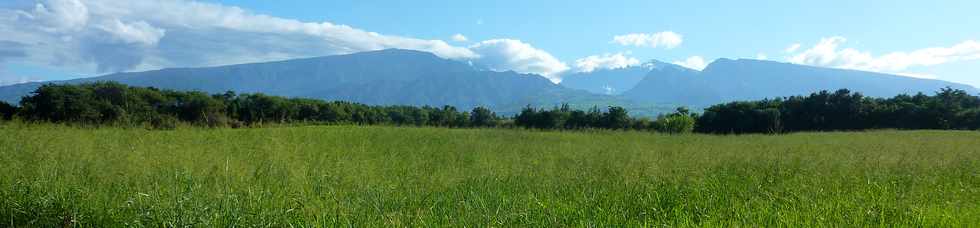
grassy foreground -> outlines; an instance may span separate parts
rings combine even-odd
[[[335,126],[246,129],[181,129],[174,131],[149,131],[134,129],[79,129],[57,125],[0,125],[0,226],[265,226],[313,225],[432,226],[451,224],[473,226],[664,226],[744,225],[787,226],[839,225],[848,226],[972,226],[980,223],[980,132],[937,131],[842,133],[812,133],[775,136],[754,135],[732,136],[687,135],[673,136],[634,132],[539,132],[515,130],[453,130],[449,129]]]

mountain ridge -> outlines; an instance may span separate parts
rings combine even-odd
[[[646,102],[700,106],[709,105],[739,100],[752,100],[801,95],[805,95],[823,90],[847,89],[874,97],[889,97],[901,94],[932,93],[946,87],[963,90],[973,94],[978,93],[978,89],[970,85],[933,79],[926,79],[857,70],[819,67],[764,60],[719,58],[700,71],[693,70],[651,71],[631,89],[623,93],[624,97],[637,101]]]
[[[444,59],[427,52],[395,49],[280,61],[197,68],[171,68],[151,71],[118,73],[96,77],[52,82],[31,83],[0,87],[0,97],[8,101],[17,100],[44,83],[66,83],[73,84],[97,81],[116,81],[127,85],[179,90],[196,90],[211,93],[230,91],[241,93],[264,93],[272,95],[349,101],[377,105],[428,105],[435,106],[450,105],[462,108],[481,106],[504,109],[513,109],[527,104],[513,104],[517,101],[544,100],[556,102],[573,102],[561,97],[538,97],[559,90],[567,90],[538,75],[478,70],[466,63]],[[561,94],[574,94],[579,92],[565,91]],[[594,96],[590,94],[576,94],[585,97]]]
[[[193,68],[169,68],[149,71],[116,73],[90,78],[0,86],[0,100],[14,103],[44,83],[63,83],[74,84],[98,81],[116,81],[127,85],[179,90],[195,90],[210,93],[233,91],[240,93],[262,93],[279,96],[351,101],[375,105],[455,106],[464,109],[482,105],[506,113],[516,113],[524,106],[547,107],[567,102],[579,107],[603,106],[650,107],[649,115],[678,106],[699,107],[736,100],[749,100],[809,94],[821,90],[834,90],[845,88],[870,96],[883,97],[920,92],[931,93],[948,86],[975,94],[977,89],[968,85],[938,80],[924,79],[862,71],[816,67],[771,61],[744,59],[717,59],[700,71],[669,63],[653,60],[637,65],[616,69],[600,69],[568,75],[562,83],[554,84],[543,76],[506,71],[494,71],[466,62],[444,59],[428,52],[397,49],[264,62]]]

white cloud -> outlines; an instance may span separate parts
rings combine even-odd
[[[707,65],[707,64],[704,58],[700,56],[692,56],[682,61],[676,61],[672,63],[678,65],[688,68],[696,70],[703,70]]]
[[[660,32],[651,34],[639,33],[620,35],[615,36],[612,42],[625,46],[650,47],[655,48],[662,47],[668,49],[674,48],[680,45],[683,41],[683,37],[679,34],[669,31]]]
[[[764,53],[759,53],[756,55],[756,59],[759,60],[768,60],[768,55]]]
[[[801,44],[797,43],[793,43],[795,44],[792,44],[785,49],[784,48],[784,52],[789,53],[793,53],[797,51],[801,46]]]
[[[458,33],[451,36],[451,40],[455,41],[456,42],[464,42],[468,41],[468,38],[466,36]]]
[[[36,3],[31,14],[20,10],[20,15],[37,19],[40,23],[39,28],[49,32],[79,31],[89,22],[89,12],[87,7],[79,0],[51,0],[48,4]]]
[[[519,40],[509,39],[495,39],[480,42],[469,47],[472,51],[480,56],[475,62],[489,67],[494,70],[513,70],[517,72],[539,74],[544,76],[554,82],[559,82],[561,73],[570,69],[567,65],[543,50],[538,49],[530,45]]]
[[[51,66],[86,74],[130,70],[144,70],[168,67],[209,66],[339,54],[394,48],[428,51],[444,58],[466,60],[480,57],[466,47],[453,46],[444,41],[386,35],[328,22],[306,22],[252,13],[237,7],[186,0],[159,1],[143,0],[120,1],[116,0],[45,0],[35,4],[33,0],[13,0],[12,4],[1,4],[0,13],[0,42],[23,44],[29,54],[15,59],[22,62]]]
[[[814,46],[794,56],[789,57],[788,61],[793,63],[800,64],[880,72],[900,73],[910,67],[923,66],[930,66],[952,62],[980,59],[980,42],[970,40],[948,47],[937,47],[927,48],[906,52],[893,52],[878,56],[874,56],[870,52],[857,50],[852,48],[840,48],[847,40],[840,36],[824,38]]]
[[[578,72],[591,72],[597,69],[618,69],[640,64],[640,60],[630,57],[623,53],[607,54],[600,55],[594,55],[579,59],[575,61],[575,70]]]
[[[0,64],[13,61],[46,66],[87,75],[118,71],[149,70],[170,67],[188,67],[211,66],[340,54],[395,48],[432,52],[443,58],[474,62],[496,70],[540,74],[554,81],[560,80],[559,75],[570,68],[548,53],[518,40],[502,39],[483,41],[468,47],[455,46],[441,40],[430,40],[381,34],[330,22],[307,22],[252,13],[237,7],[187,0],[154,1],[150,0],[119,1],[115,0],[42,0],[40,4],[30,0],[13,0],[15,4],[0,4],[0,59]],[[462,34],[451,37],[454,41],[466,40]]]
[[[156,45],[165,34],[165,30],[163,29],[157,28],[150,25],[144,21],[139,21],[131,23],[125,23],[117,19],[111,21],[104,25],[100,25],[99,28],[111,34],[115,35],[115,37],[126,43],[136,43],[151,46]]]

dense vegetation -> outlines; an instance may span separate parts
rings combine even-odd
[[[946,88],[931,96],[920,93],[913,96],[901,95],[891,98],[878,98],[866,97],[861,94],[842,89],[832,93],[825,91],[809,95],[758,101],[736,102],[712,106],[706,109],[697,122],[697,131],[708,133],[767,133],[813,131],[839,131],[873,129],[948,129],[971,130],[980,129],[980,99],[963,91]]]
[[[476,227],[638,227],[642,226],[821,227],[827,226],[884,227],[970,227],[980,223],[980,133],[965,131],[887,131],[840,133],[806,133],[782,135],[666,135],[616,131],[570,132],[356,126],[327,126],[233,129],[180,128],[173,131],[150,131],[137,128],[79,128],[61,125],[12,123],[0,127],[0,227],[336,227],[340,226],[431,227],[457,226]]]
[[[655,120],[650,120],[646,118],[636,118],[630,117],[628,111],[621,107],[611,106],[605,112],[594,107],[588,111],[572,110],[566,104],[558,108],[549,110],[527,107],[519,114],[514,117],[515,125],[529,128],[546,129],[598,129],[631,130],[651,130],[664,133],[684,133],[691,132],[695,125],[696,114],[691,113],[685,108],[678,108],[675,113],[660,116]]]
[[[9,119],[16,117],[29,121],[68,123],[124,125],[144,125],[154,128],[172,128],[181,123],[203,126],[218,127],[228,126],[235,127],[278,123],[347,123],[365,125],[430,126],[443,127],[518,127],[542,129],[593,129],[644,130],[668,133],[771,133],[813,131],[842,131],[876,129],[980,129],[980,99],[963,91],[946,88],[931,96],[920,93],[912,96],[902,95],[891,98],[872,98],[843,89],[832,93],[824,91],[805,96],[728,103],[708,107],[700,115],[681,107],[672,113],[652,119],[631,117],[625,108],[612,106],[605,109],[573,110],[566,104],[552,109],[539,109],[528,106],[512,118],[502,117],[485,107],[477,107],[467,112],[452,107],[372,106],[350,102],[278,97],[259,94],[236,94],[232,92],[210,95],[199,92],[185,92],[150,88],[132,87],[112,82],[99,82],[77,85],[46,84],[21,100],[20,108],[0,102],[0,118]]]
[[[21,100],[21,107],[19,111],[12,107],[3,113],[15,113],[25,120],[62,123],[103,124],[128,126],[135,125],[147,125],[154,128],[173,128],[178,122],[210,127],[258,125],[270,123],[347,123],[365,125],[395,125],[453,127],[507,127],[516,122],[517,126],[547,129],[562,128],[572,129],[593,128],[624,129],[653,129],[649,120],[633,120],[622,107],[610,107],[607,112],[595,108],[589,112],[571,110],[567,105],[549,111],[527,108],[513,120],[499,116],[488,108],[477,107],[468,112],[460,111],[453,107],[372,106],[356,103],[339,101],[329,102],[312,99],[288,98],[258,94],[236,94],[232,92],[210,95],[199,92],[187,92],[128,86],[113,82],[99,82],[77,85],[65,85],[49,84],[39,87],[35,92]],[[681,129],[693,129],[693,118],[689,126]],[[680,118],[665,116],[664,120]],[[682,115],[688,118],[689,114],[685,111]]]
[[[112,82],[98,82],[79,85],[64,85],[48,84],[40,87],[31,95],[22,99],[18,116],[28,121],[44,121],[60,123],[102,124],[119,125],[150,125],[157,128],[171,128],[179,122],[209,127],[253,125],[272,123],[309,122],[340,123],[349,123],[371,125],[400,125],[458,127],[496,126],[500,119],[486,108],[474,108],[472,113],[457,111],[454,107],[446,106],[442,108],[401,106],[373,106],[341,101],[329,102],[311,99],[277,97],[260,94],[236,94],[232,92],[210,95],[199,92],[187,92],[150,88],[132,87]]]
[[[18,108],[12,105],[2,101],[0,101],[0,120],[10,120],[14,117],[18,110]]]

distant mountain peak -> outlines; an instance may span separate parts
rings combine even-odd
[[[643,63],[643,64],[640,65],[640,67],[643,67],[649,70],[659,69],[669,65],[672,65],[658,60],[653,59]]]
[[[651,71],[658,70],[658,71],[669,70],[692,71],[697,71],[699,70],[691,69],[686,67],[671,63],[664,62],[657,60],[651,60],[641,65]]]
[[[719,58],[708,65],[703,71],[688,74],[683,71],[654,71],[632,89],[624,93],[626,97],[637,100],[655,102],[675,102],[683,104],[697,104],[706,105],[738,100],[751,100],[808,94],[822,90],[850,89],[874,97],[889,97],[901,94],[913,94],[919,92],[934,92],[945,87],[960,89],[973,93],[977,90],[971,86],[938,80],[921,79],[889,74],[855,70],[828,68],[757,59],[737,59]]]

